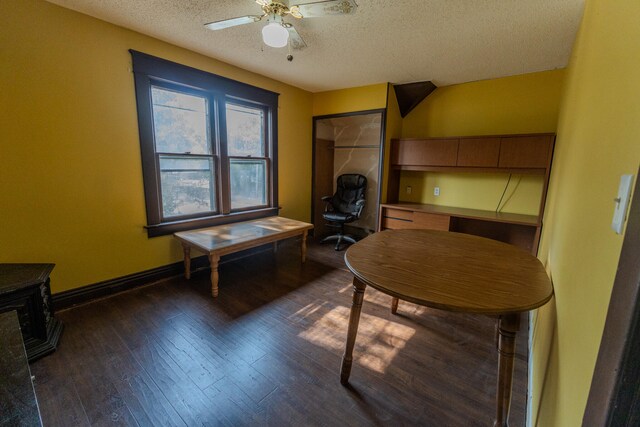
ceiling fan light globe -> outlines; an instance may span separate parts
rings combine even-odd
[[[271,47],[278,48],[284,47],[288,44],[289,33],[287,29],[283,27],[280,23],[274,22],[270,22],[262,28],[262,32],[263,40],[265,44]]]

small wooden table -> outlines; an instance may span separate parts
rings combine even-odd
[[[421,305],[449,311],[493,315],[498,315],[499,337],[499,359],[495,426],[507,426],[510,405],[516,333],[519,329],[519,314],[539,307],[549,301],[553,293],[552,285],[540,261],[529,253],[512,245],[472,235],[434,230],[386,230],[372,235],[351,246],[345,254],[346,264],[354,275],[353,301],[350,314],[346,347],[341,369],[341,384],[347,384],[350,375],[352,358],[364,293],[367,285],[392,296]]]
[[[219,280],[218,271],[218,265],[221,256],[300,235],[302,236],[301,249],[301,258],[303,263],[306,258],[306,238],[309,230],[313,228],[312,224],[281,217],[276,216],[266,218],[217,226],[201,229],[175,233],[174,237],[180,241],[183,247],[185,272],[186,279],[190,279],[190,249],[193,248],[208,255],[211,267],[211,292],[213,297],[217,297]]]

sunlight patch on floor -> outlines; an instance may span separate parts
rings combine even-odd
[[[364,304],[371,303],[376,304],[391,308],[392,297],[371,287],[367,287],[365,291],[364,300]],[[405,314],[410,314],[413,316],[419,316],[427,312],[429,308],[404,301],[400,301],[399,306],[400,307],[399,312]],[[338,291],[338,293],[348,293],[351,295],[353,291],[353,284],[350,282],[341,287]],[[350,298],[348,302],[352,302]]]
[[[313,315],[319,311],[323,306],[323,304],[310,303],[305,306],[294,313],[288,317],[289,320],[298,319],[304,319]]]
[[[348,291],[353,291],[353,286],[351,281],[348,282],[348,283],[341,288],[338,292],[339,293],[344,293]]]
[[[383,374],[388,366],[398,353],[415,334],[415,329],[401,324],[368,314],[362,313],[360,317],[360,324],[356,340],[356,347],[354,351],[354,361],[362,366]],[[338,306],[329,311],[306,330],[299,333],[300,337],[316,345],[334,350],[343,351],[345,347],[346,337],[346,328],[348,324],[350,309],[344,306]],[[336,330],[345,330],[344,337],[336,336]]]

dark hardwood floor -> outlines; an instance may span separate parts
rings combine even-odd
[[[366,291],[349,388],[339,385],[339,372],[351,300],[351,276],[343,262],[344,252],[334,252],[332,245],[310,244],[307,263],[301,266],[297,242],[284,242],[276,254],[265,252],[220,266],[220,295],[215,301],[210,297],[208,271],[198,272],[188,282],[181,278],[174,278],[60,312],[56,315],[66,324],[58,351],[31,365],[44,426],[105,425],[272,425],[276,426],[333,425],[492,426],[498,357],[495,348],[495,321],[487,317],[448,313],[401,302],[397,317],[390,314],[390,297],[371,289]],[[524,426],[526,395],[526,320],[518,342],[510,425]]]

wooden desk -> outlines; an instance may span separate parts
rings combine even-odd
[[[175,233],[174,237],[180,241],[183,247],[184,255],[185,277],[190,280],[190,249],[193,248],[208,255],[211,267],[211,290],[213,298],[218,296],[218,265],[221,256],[300,235],[302,236],[301,251],[301,258],[304,263],[306,256],[306,238],[309,230],[313,228],[312,224],[276,216],[266,218],[183,232]]]
[[[381,204],[380,206],[378,230],[395,229],[427,229],[453,231],[485,237],[515,245],[536,255],[542,224],[540,218],[536,216],[472,209],[425,204],[411,203]]]
[[[353,301],[350,315],[346,347],[341,370],[341,383],[346,384],[350,376],[353,349],[355,342],[364,293],[367,285],[392,296],[421,305],[456,312],[475,313],[499,316],[499,368],[497,385],[496,426],[507,426],[510,402],[516,334],[519,329],[519,313],[534,309],[548,302],[553,293],[552,285],[540,261],[529,253],[511,245],[485,238],[459,233],[431,230],[388,230],[371,235],[350,247],[345,254],[346,264],[354,275]]]

